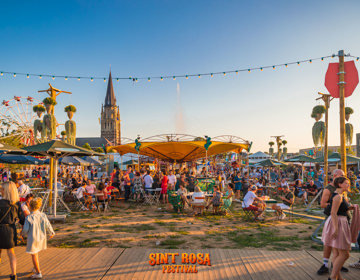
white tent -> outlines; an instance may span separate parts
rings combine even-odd
[[[264,160],[272,158],[270,156],[270,155],[264,153],[260,151],[257,152],[251,155],[249,155],[249,163],[256,163]]]

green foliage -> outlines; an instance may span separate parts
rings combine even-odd
[[[57,105],[57,104],[56,100],[50,97],[48,97],[44,99],[43,102],[45,105]]]
[[[45,107],[43,105],[39,104],[38,105],[34,105],[33,108],[33,112],[45,112]]]
[[[313,126],[312,131],[312,133],[313,141],[316,148],[319,144],[323,145],[325,138],[325,123],[322,121],[317,121]]]
[[[85,143],[82,147],[89,150],[92,150],[90,145],[88,144],[90,143]]]
[[[64,112],[74,112],[74,114],[77,110],[75,106],[73,105],[69,105],[64,108]]]
[[[64,136],[66,135],[66,131],[61,131],[61,135]]]
[[[325,113],[326,109],[324,105],[318,105],[314,107],[313,106],[312,115],[315,114],[313,115],[317,114],[321,114]]]
[[[206,139],[202,137],[198,137],[194,138],[194,141],[205,141]]]
[[[104,150],[100,147],[99,147],[95,149],[95,152],[102,153],[104,153]]]
[[[287,140],[283,140],[282,143],[284,146],[288,143]]]
[[[275,143],[272,141],[271,140],[268,144],[270,145],[271,148]]]
[[[346,142],[348,146],[351,146],[353,137],[353,125],[350,123],[346,123],[345,126],[345,134]]]
[[[345,107],[345,114],[353,114],[354,112],[354,110],[350,107]]]

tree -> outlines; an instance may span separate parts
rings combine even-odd
[[[103,148],[99,147],[95,149],[95,152],[101,153],[105,153],[104,152]]]
[[[85,143],[82,147],[89,150],[92,150],[90,145],[88,144],[90,143]]]

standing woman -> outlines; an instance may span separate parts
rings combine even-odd
[[[161,190],[162,188],[161,192],[164,205],[166,203],[168,203],[168,197],[167,193],[168,183],[168,179],[166,171],[162,172],[161,173]]]
[[[17,188],[14,182],[5,182],[0,190],[2,195],[2,199],[0,201],[0,259],[1,257],[1,249],[6,249],[9,259],[11,271],[10,279],[17,279],[16,272],[16,258],[14,248],[17,243],[17,233],[15,223],[18,216],[19,209],[17,203],[19,199]]]
[[[337,177],[334,181],[334,185],[336,189],[330,199],[331,213],[325,224],[322,235],[322,240],[325,246],[333,247],[333,269],[329,279],[343,279],[341,276],[340,271],[345,262],[349,257],[349,252],[351,248],[351,236],[347,213],[348,210],[353,210],[353,206],[348,203],[347,198],[343,195],[349,190],[350,184],[349,178],[344,177]]]

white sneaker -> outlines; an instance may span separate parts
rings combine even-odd
[[[37,273],[34,274],[29,277],[32,279],[42,279],[42,274],[40,273],[37,274]]]
[[[280,220],[282,220],[286,218],[286,214],[284,213],[283,212],[280,216]]]
[[[239,202],[240,202],[240,199],[234,199],[234,201]]]

